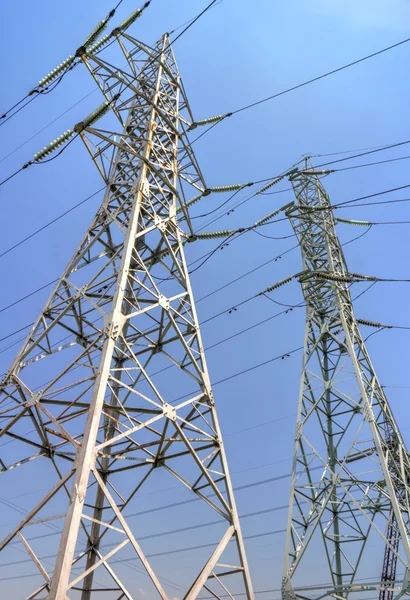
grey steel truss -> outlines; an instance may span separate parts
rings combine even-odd
[[[337,234],[330,201],[320,181],[321,172],[315,172],[307,161],[305,170],[290,177],[297,201],[287,213],[301,247],[304,270],[300,277],[307,312],[305,343],[296,428],[283,584],[283,598],[344,598],[359,593],[364,599],[372,589],[371,598],[384,589],[390,591],[396,600],[408,592],[410,551],[409,534],[409,457],[386,397],[372,365],[354,315],[350,290],[351,283],[363,277],[349,272]],[[395,580],[381,577],[383,552],[386,545],[391,559],[399,565]]]
[[[186,263],[183,246],[193,233],[186,205],[193,196],[206,192],[205,182],[193,154],[186,133],[193,120],[167,35],[152,49],[124,33],[116,38],[127,65],[120,69],[85,51],[81,57],[112,107],[105,130],[80,124],[76,127],[107,186],[103,202],[0,386],[1,441],[8,440],[0,463],[2,476],[20,469],[23,482],[26,470],[41,462],[45,480],[55,479],[48,492],[0,542],[1,557],[18,542],[44,580],[27,598],[65,600],[72,597],[87,600],[102,596],[104,600],[142,597],[137,589],[151,580],[150,597],[168,598],[167,582],[143,551],[135,521],[128,517],[131,508],[139,507],[139,494],[160,471],[196,498],[195,526],[183,517],[177,528],[193,531],[194,542],[207,549],[193,578],[186,582],[182,566],[174,571],[181,597],[192,600],[202,591],[214,598],[238,593],[253,598],[250,577]],[[48,557],[39,556],[36,539],[49,536]],[[207,514],[218,518],[208,523],[218,540],[211,545],[203,519]],[[152,520],[154,537],[165,523],[154,510]],[[53,533],[35,536],[36,529],[47,526]],[[162,498],[172,505],[173,487]]]

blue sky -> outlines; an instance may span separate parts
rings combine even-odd
[[[198,119],[226,112],[291,86],[406,38],[410,7],[408,1],[331,3],[319,0],[304,3],[290,2],[225,0],[210,11],[175,44],[175,54],[194,114]],[[224,121],[196,144],[197,158],[209,186],[251,181],[270,177],[291,166],[303,153],[324,154],[397,142],[409,138],[407,123],[409,99],[408,67],[410,44]],[[289,473],[301,361],[299,353],[219,385],[214,390],[235,486]],[[14,103],[77,47],[99,19],[112,8],[111,2],[87,3],[74,0],[66,4],[41,0],[36,3],[6,3],[2,10],[0,75],[3,82],[1,110]],[[32,167],[1,188],[2,222],[1,252],[102,186],[99,177],[84,148],[77,141],[58,159],[47,165]],[[0,174],[1,180],[30,159],[33,154],[84,117],[102,101],[97,90],[81,101],[96,86],[81,66],[67,76],[55,92],[36,101],[0,128]],[[101,201],[99,196],[0,260],[2,286],[0,309],[59,276]],[[294,310],[210,350],[207,356],[213,382],[249,367],[303,345],[305,312]],[[295,241],[263,239],[250,233],[220,251],[191,278],[197,300],[293,246]],[[346,256],[352,271],[391,278],[410,278],[408,259],[410,225],[374,227],[366,236],[346,247]],[[369,351],[405,435],[408,439],[408,363],[410,332],[393,330],[374,335],[369,341]],[[202,321],[301,269],[298,248],[197,304]],[[334,203],[410,183],[407,160],[395,163],[336,173],[323,180]],[[359,318],[408,326],[409,284],[379,283],[357,301],[356,313]],[[149,44],[201,11],[205,2],[155,0],[130,32]],[[248,551],[256,590],[277,589],[280,584],[284,545],[283,533],[249,540]],[[206,347],[282,310],[262,297],[202,328]],[[210,227],[217,229],[246,226],[293,199],[290,191],[254,199]],[[238,492],[240,514],[287,503],[289,479]],[[0,314],[1,337],[34,320],[48,296],[46,290]],[[342,210],[340,217],[380,221],[410,220],[407,203]],[[27,510],[42,484],[30,480],[30,495],[15,474],[0,496]],[[245,536],[285,528],[286,511],[277,511],[265,518],[247,519],[243,526]],[[19,345],[7,348],[18,336],[0,346],[0,372],[6,371]],[[292,304],[302,301],[297,283],[275,294],[275,299]],[[266,227],[267,235],[282,237],[293,233],[286,222]],[[211,249],[208,242],[187,248],[189,262]],[[342,241],[348,241],[362,231],[345,225],[338,228]],[[119,23],[137,4],[124,0],[115,19]],[[376,160],[410,154],[405,147],[378,154]],[[217,207],[218,195],[204,199],[200,210]],[[4,527],[15,509],[5,509],[0,527]],[[278,598],[278,592],[259,595],[260,600]],[[409,198],[405,190],[385,198]],[[342,166],[371,161],[365,157]],[[178,564],[173,557],[170,572]],[[364,288],[356,285],[355,295]]]

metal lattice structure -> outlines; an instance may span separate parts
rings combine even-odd
[[[186,263],[183,244],[193,233],[186,204],[194,196],[206,192],[205,182],[193,154],[186,133],[193,120],[167,35],[152,49],[123,32],[116,37],[128,67],[119,68],[84,50],[82,58],[112,108],[105,129],[80,124],[77,128],[107,186],[103,202],[0,386],[1,439],[7,441],[0,463],[3,477],[21,470],[21,477],[40,462],[44,480],[52,482],[49,491],[0,542],[1,557],[19,540],[44,581],[27,598],[57,600],[102,598],[106,599],[139,598],[138,581],[151,582],[150,597],[168,598],[167,581],[143,550],[138,534],[145,522],[136,526],[127,513],[139,506],[139,495],[161,472],[199,501],[195,506],[196,523],[203,514],[218,519],[209,523],[218,542],[202,544],[206,554],[188,583],[176,568],[180,596],[192,600],[202,591],[214,598],[238,593],[253,598],[250,577]],[[190,530],[196,543],[209,542],[203,522],[195,528],[183,516],[178,528]],[[36,539],[49,536],[49,557],[39,556]],[[164,525],[154,512],[152,532]],[[167,502],[173,501],[173,488],[164,496]],[[127,564],[135,568],[133,573],[122,568]]]
[[[296,428],[283,586],[283,599],[332,597],[337,598],[356,597],[358,592],[365,599],[369,590],[388,593],[388,598],[398,598],[408,590],[410,553],[409,494],[408,478],[410,463],[408,454],[384,392],[370,360],[353,311],[350,285],[358,276],[349,272],[335,228],[335,222],[329,198],[320,181],[321,172],[315,172],[306,161],[305,170],[290,177],[297,201],[287,212],[301,247],[304,270],[300,277],[307,312],[304,354]],[[383,551],[386,547],[388,565],[381,576]],[[369,565],[373,565],[373,578],[369,578]]]

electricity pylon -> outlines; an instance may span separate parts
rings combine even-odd
[[[1,384],[1,438],[9,442],[1,463],[3,474],[20,469],[22,486],[29,469],[39,465],[35,476],[51,484],[48,492],[9,533],[0,544],[3,553],[19,539],[44,581],[28,595],[29,599],[65,600],[69,598],[138,598],[147,592],[137,590],[152,581],[150,597],[168,598],[166,580],[141,547],[140,533],[143,529],[160,538],[163,525],[169,534],[189,530],[202,551],[193,577],[187,577],[181,560],[174,569],[179,596],[192,600],[202,591],[216,598],[221,594],[240,594],[253,598],[252,588],[241,531],[196,314],[183,244],[193,233],[187,207],[191,194],[205,195],[208,191],[186,135],[193,120],[167,34],[152,49],[120,31],[116,38],[128,67],[115,67],[83,48],[80,55],[106,98],[105,104],[35,157],[38,161],[75,134],[81,136],[106,184],[105,199]],[[198,500],[193,518],[189,506],[164,520],[159,512],[144,510],[145,517],[136,524],[129,511],[141,507],[140,494],[150,483],[172,479],[175,485],[161,495],[172,508],[176,483]],[[110,108],[106,127],[97,129],[93,123]],[[38,556],[46,548],[36,539],[47,537],[47,557]],[[25,537],[38,527],[47,535]],[[125,565],[148,576],[147,580],[125,569]],[[200,522],[206,515],[217,515],[217,521]],[[212,544],[204,525],[212,526]],[[120,121],[120,134],[112,124]],[[150,530],[146,521],[153,512]]]
[[[356,597],[368,598],[368,590],[389,590],[396,599],[408,591],[410,554],[409,493],[410,460],[407,451],[383,389],[378,380],[354,315],[350,287],[351,283],[365,277],[350,273],[335,228],[335,222],[329,198],[320,181],[321,171],[316,173],[307,161],[305,170],[290,177],[296,198],[288,214],[302,250],[303,269],[300,279],[307,310],[304,353],[296,427],[283,585],[283,598],[339,598]],[[398,563],[399,568],[394,580],[381,576],[383,551],[387,547],[390,563]]]

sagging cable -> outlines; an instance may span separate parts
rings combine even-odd
[[[188,129],[188,131],[191,131],[195,129],[199,126],[203,126],[212,124],[217,123],[223,120],[228,117],[232,116],[232,113],[227,113],[224,115],[216,115],[216,116],[201,120],[193,122]]]

